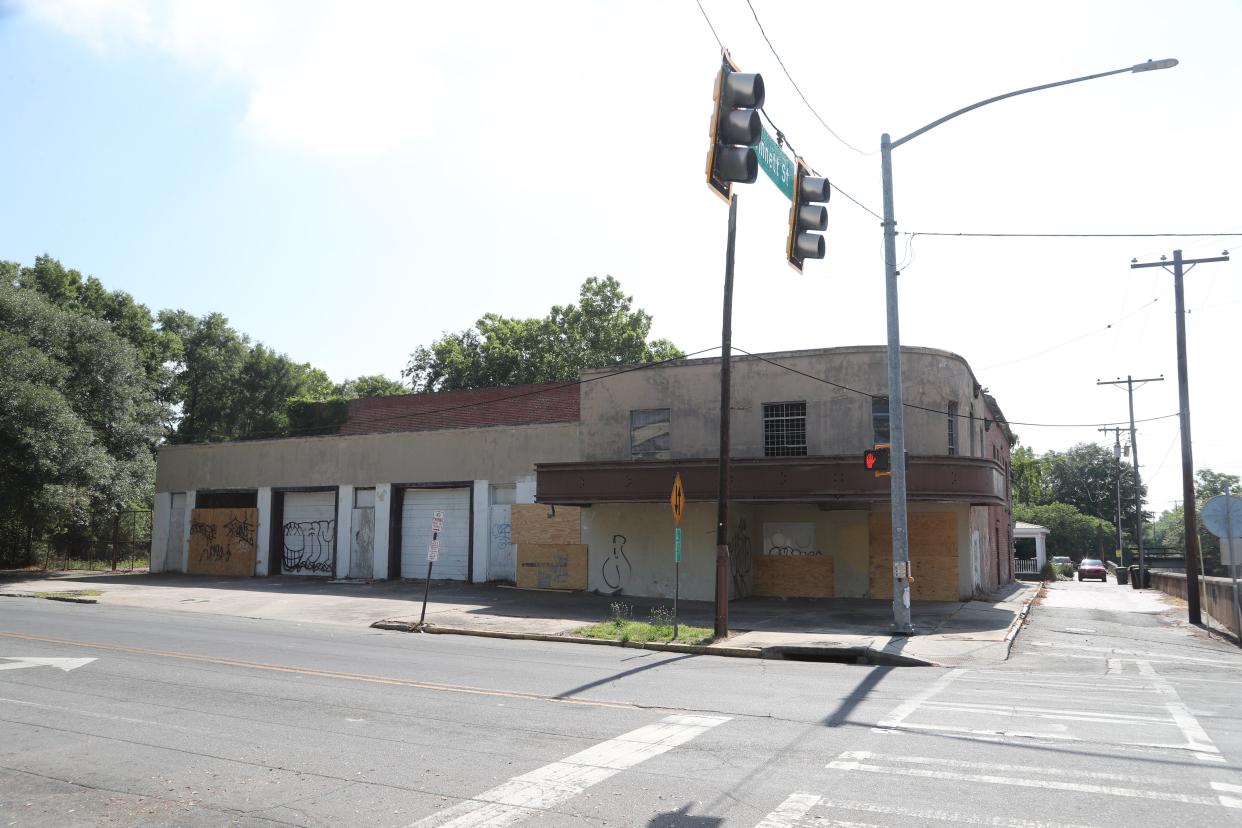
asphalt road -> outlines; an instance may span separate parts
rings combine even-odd
[[[1036,828],[1242,824],[1242,730],[1236,701],[1242,688],[1242,652],[1176,622],[1156,597],[1111,583],[1054,584],[1017,641],[1011,660],[993,669],[894,668],[734,659],[536,642],[406,634],[355,628],[0,598],[0,825],[432,825],[844,826],[978,825]],[[17,659],[92,659],[87,662],[42,663]]]

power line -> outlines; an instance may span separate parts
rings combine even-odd
[[[717,33],[700,0],[695,0],[708,26],[722,51],[725,49],[724,45]]]
[[[1095,330],[1067,340],[1043,350],[1027,356],[1004,362],[981,367],[979,370],[988,370],[1030,360],[1046,354],[1083,339],[1103,333],[1147,308],[1159,301],[1159,296],[1101,329]]]
[[[803,93],[783,62],[769,38],[750,0],[746,0],[747,4],[764,39],[790,83],[809,110],[819,122],[835,139],[848,148],[861,155],[871,155],[876,153],[868,153],[856,147],[844,139],[825,122]]]
[[[564,382],[552,386],[491,399],[423,411],[395,413],[388,417],[372,419],[372,422],[384,422],[399,419],[404,420],[506,402],[516,399],[550,393],[567,388],[668,364],[674,362],[695,357],[713,350],[719,350],[720,346],[714,346],[677,357],[627,367],[617,371],[589,378]],[[306,429],[298,429],[287,432],[257,432],[227,442],[232,442],[273,437],[314,436],[333,433],[340,425]],[[197,444],[212,441],[208,439],[177,443],[174,445]]]
[[[1084,233],[1005,233],[901,231],[909,235],[972,238],[1161,238],[1178,237],[1201,238],[1224,237],[1242,237],[1242,233]]]
[[[740,348],[734,345],[732,349],[753,358],[815,381],[846,391],[875,399],[886,398],[886,394],[874,394],[813,375]],[[1007,420],[996,420],[1007,425],[1017,425],[1029,427],[1068,428],[1081,428],[1129,425],[1129,421],[1101,423],[1038,423]],[[951,412],[904,402],[902,407],[950,417],[956,417],[960,419],[988,421],[986,417]],[[1155,421],[1179,416],[1178,411],[1171,414],[1134,421],[1135,423]]]

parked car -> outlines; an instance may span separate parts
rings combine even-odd
[[[1078,567],[1078,580],[1083,581],[1089,579],[1097,579],[1103,582],[1107,582],[1107,571],[1102,561],[1097,559],[1083,559]]]
[[[1053,556],[1051,562],[1054,566],[1063,565],[1073,567],[1073,562],[1071,558],[1067,556]]]

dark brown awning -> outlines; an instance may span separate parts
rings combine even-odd
[[[536,464],[538,503],[570,505],[615,502],[661,502],[669,499],[675,475],[680,472],[687,501],[714,501],[718,493],[718,462],[714,457],[663,461],[609,461]],[[867,504],[889,500],[889,478],[878,478],[864,468],[860,456],[739,459],[731,461],[730,500],[757,502],[812,502],[830,505]],[[966,502],[977,505],[1007,505],[1007,485],[1001,465],[985,458],[937,456],[911,457],[907,479],[908,500]]]

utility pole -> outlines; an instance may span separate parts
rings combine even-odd
[[[1115,436],[1114,454],[1115,460],[1116,495],[1116,518],[1117,544],[1119,563],[1120,568],[1125,568],[1125,562],[1122,527],[1121,475],[1121,461],[1120,427],[1104,427],[1097,430],[1105,433],[1112,431]]]
[[[1127,387],[1129,406],[1131,448],[1135,482],[1135,525],[1136,539],[1139,561],[1139,587],[1145,587],[1145,558],[1143,538],[1142,505],[1142,494],[1141,477],[1138,458],[1133,396],[1133,384],[1137,382],[1141,383],[1163,381],[1163,377],[1135,379],[1128,375],[1126,380],[1104,381],[1097,381],[1097,385],[1119,385],[1124,383]]]
[[[1221,256],[1197,259],[1184,259],[1179,248],[1173,252],[1173,269],[1175,294],[1176,336],[1179,389],[1179,416],[1181,439],[1184,520],[1187,587],[1188,621],[1196,625],[1202,624],[1199,588],[1199,561],[1200,555],[1196,516],[1188,384],[1183,277],[1185,264],[1192,268],[1197,264],[1229,261],[1228,250],[1224,251]],[[1168,269],[1163,255],[1160,262],[1140,263],[1132,259],[1131,269],[1158,267]]]

